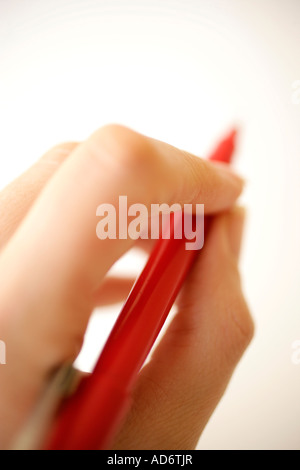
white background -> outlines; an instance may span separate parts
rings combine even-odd
[[[122,0],[0,0],[0,185],[3,186],[31,164],[50,147],[62,141],[84,139],[102,124],[117,122],[200,155],[206,155],[217,140],[233,125],[241,127],[236,166],[248,182],[242,201],[248,209],[248,221],[242,259],[242,270],[246,295],[256,323],[255,339],[239,366],[229,388],[198,444],[200,449],[300,449],[300,366],[292,363],[292,343],[300,338],[300,235],[299,212],[300,190],[300,86],[294,89],[300,79],[300,0],[165,0]],[[109,312],[94,317],[78,364],[85,369],[89,369],[115,317]],[[130,269],[140,268],[139,259],[134,257]]]

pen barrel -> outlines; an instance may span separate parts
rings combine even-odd
[[[114,377],[104,376],[97,378],[97,385],[85,378],[84,377],[75,394],[64,403],[60,413],[58,421],[55,424],[45,444],[44,449],[49,450],[101,450],[108,449],[111,442],[130,405],[130,395],[120,386]]]
[[[169,239],[160,239],[152,253],[145,267],[128,297],[104,348],[94,370],[94,374],[115,374],[120,382],[126,385],[130,388],[149,353],[164,323],[185,278],[197,253],[197,250],[186,250],[187,238],[175,239],[173,231]],[[182,213],[177,213],[172,216],[171,225],[173,229],[178,224],[183,224],[184,217]]]
[[[186,250],[185,244],[190,238],[174,239],[176,224],[183,224],[184,218],[183,213],[176,213],[171,216],[171,231],[169,239],[159,239],[143,271],[134,285],[100,356],[92,374],[83,380],[75,394],[65,402],[61,409],[46,445],[46,449],[79,449],[83,450],[96,449],[104,449],[108,447],[128,408],[130,394],[136,378],[156,339],[163,325],[197,253],[197,250]]]

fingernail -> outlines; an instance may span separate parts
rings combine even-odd
[[[230,213],[228,219],[228,236],[230,248],[234,256],[239,260],[241,249],[242,241],[244,226],[245,225],[246,211],[244,207],[235,207]]]

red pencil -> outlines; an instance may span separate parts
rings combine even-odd
[[[108,449],[130,405],[130,393],[139,373],[161,329],[198,251],[185,249],[186,238],[174,239],[174,224],[171,224],[171,239],[159,239],[143,271],[134,286],[117,320],[92,374],[83,380],[74,394],[63,403],[44,448],[49,449],[68,449],[73,450]],[[211,159],[229,163],[233,154],[236,132],[232,131],[219,145],[211,155]],[[182,223],[181,216],[175,215],[176,223]]]

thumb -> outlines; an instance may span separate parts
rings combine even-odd
[[[241,241],[244,213],[240,208],[217,216],[212,221],[205,245],[185,285],[178,302],[178,312],[155,351],[151,360],[141,372],[139,381],[134,393],[134,402],[124,427],[119,436],[116,444],[116,448],[143,449],[190,449],[195,447],[206,424],[223,394],[234,370],[253,334],[253,324],[242,291],[237,264]]]

